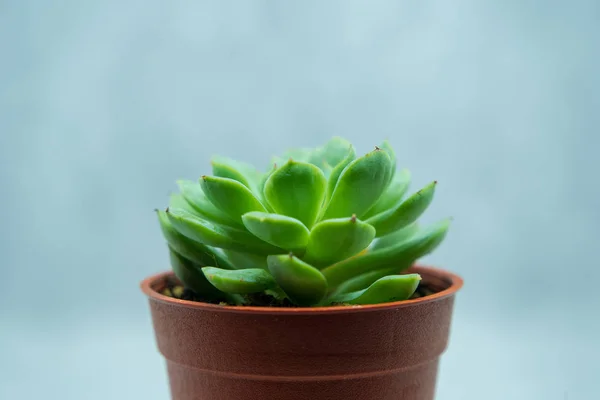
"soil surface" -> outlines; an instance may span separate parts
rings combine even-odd
[[[165,289],[161,290],[161,294],[178,299],[192,301],[214,304],[229,305],[226,301],[217,301],[205,298],[189,289],[185,288],[176,280],[167,280]],[[287,299],[280,300],[266,293],[255,293],[257,294],[246,295],[242,296],[246,299],[247,306],[272,307],[297,307]],[[416,291],[411,298],[412,299],[428,296],[438,292],[438,288],[431,287],[425,282],[421,282]]]

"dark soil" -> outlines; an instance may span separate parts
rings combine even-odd
[[[178,299],[192,301],[214,304],[225,305],[230,305],[224,298],[222,301],[213,299],[206,298],[189,289],[183,287],[178,281],[169,279],[166,283],[166,287],[161,292],[161,294]],[[297,307],[287,299],[280,300],[269,294],[263,292],[244,296],[248,306],[271,307]],[[414,299],[428,296],[438,292],[438,288],[433,287],[422,281],[411,298]]]

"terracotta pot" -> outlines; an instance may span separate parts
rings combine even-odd
[[[418,266],[410,270],[421,274],[425,283],[442,291],[426,297],[400,302],[364,306],[311,308],[285,308],[221,306],[175,299],[160,294],[170,273],[159,274],[142,281],[142,290],[148,296],[158,348],[166,359],[172,400],[433,400],[440,357],[447,347],[455,294],[462,286],[462,279],[456,275],[436,269]]]

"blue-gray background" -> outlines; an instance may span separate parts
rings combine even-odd
[[[454,224],[445,244],[425,261],[463,274],[467,284],[458,299],[450,347],[443,360],[438,390],[440,400],[508,400],[588,400],[600,398],[598,264],[596,247],[600,236],[598,160],[600,111],[600,2],[596,1],[241,1],[44,1],[4,0],[0,2],[0,132],[1,178],[0,398],[81,400],[86,399],[168,399],[168,390],[163,363],[155,348],[146,301],[137,288],[142,277],[168,268],[165,248],[152,209],[164,206],[177,178],[196,178],[207,171],[210,154],[220,153],[260,164],[285,147],[320,144],[332,135],[344,135],[365,152],[388,136],[395,145],[401,165],[412,170],[416,188],[435,178],[441,183],[426,220],[454,216]]]

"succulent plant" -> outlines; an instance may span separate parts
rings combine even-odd
[[[212,175],[201,176],[199,182],[178,180],[179,193],[171,195],[169,206],[165,211],[157,210],[162,232],[168,244],[172,269],[184,286],[208,301],[223,301],[234,305],[252,304],[252,296],[267,295],[280,302],[301,306],[324,306],[334,304],[372,304],[409,299],[422,279],[418,274],[404,272],[419,258],[431,252],[443,241],[450,223],[448,219],[423,227],[419,226],[418,219],[431,203],[436,185],[434,181],[405,199],[411,178],[408,169],[396,171],[396,156],[387,140],[365,155],[358,157],[352,144],[343,138],[335,137],[322,146],[312,149],[292,149],[281,157],[275,157],[268,171],[263,173],[248,164],[223,157],[213,157],[212,162]]]

